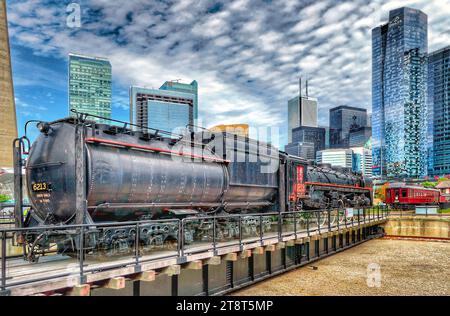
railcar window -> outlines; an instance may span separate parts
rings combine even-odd
[[[407,197],[407,190],[402,190],[402,197]]]

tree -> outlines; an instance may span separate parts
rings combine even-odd
[[[384,202],[385,201],[386,189],[388,188],[389,184],[390,183],[386,183],[381,186],[377,187],[375,190],[374,197],[378,199],[379,199]]]
[[[10,196],[4,194],[0,194],[0,203],[3,203],[9,201],[11,199]]]
[[[437,184],[437,182],[426,181],[422,183],[422,186],[426,188],[434,188]]]

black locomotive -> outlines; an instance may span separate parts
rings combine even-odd
[[[271,145],[248,138],[225,133],[212,133],[206,130],[199,132],[189,132],[182,136],[156,131],[126,123],[120,126],[96,123],[79,114],[77,118],[68,118],[49,123],[38,123],[41,133],[31,147],[26,164],[26,178],[28,193],[32,208],[23,222],[23,226],[90,224],[102,222],[142,221],[153,219],[232,213],[288,212],[292,211],[367,206],[372,204],[370,183],[362,176],[345,169],[315,164],[279,151]]]
[[[123,221],[158,218],[167,213],[177,214],[187,210],[191,213],[234,212],[290,211],[304,209],[321,209],[351,206],[366,206],[371,204],[371,189],[363,177],[342,168],[333,168],[325,165],[319,166],[299,158],[288,155],[265,143],[231,134],[204,131],[183,137],[167,136],[87,121],[77,125],[77,119],[70,118],[50,123],[40,123],[41,134],[31,147],[26,166],[26,178],[29,198],[33,207],[28,221],[29,225],[44,224],[73,224],[76,217],[77,181],[76,150],[76,129],[83,129],[83,142],[79,174],[83,180],[82,195],[86,201],[88,212],[84,214],[84,222]]]

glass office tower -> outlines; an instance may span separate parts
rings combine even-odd
[[[362,108],[353,107],[342,105],[331,109],[330,110],[329,124],[330,128],[330,148],[349,148],[349,138],[350,130],[353,129],[367,126],[367,110]]]
[[[197,124],[198,116],[198,85],[197,81],[193,80],[190,84],[181,83],[176,81],[166,81],[160,88],[160,90],[167,90],[174,91],[191,94],[194,95],[193,104],[193,124],[195,125]]]
[[[130,87],[130,121],[142,127],[134,129],[145,132],[149,128],[156,130],[173,133],[181,133],[186,130],[187,126],[193,126],[195,94],[173,91],[141,88],[137,87]],[[188,129],[192,130],[192,127]]]
[[[427,88],[427,15],[418,10],[404,7],[389,12],[389,22],[372,30],[372,122],[373,172],[374,176],[402,177],[419,177],[426,174],[427,148],[426,143],[427,123],[427,106],[426,102]]]
[[[312,98],[307,96],[302,96],[299,101],[299,96],[296,96],[288,101],[288,142],[291,143],[293,142],[292,129],[302,126],[314,127],[318,127],[318,106],[317,99]]]
[[[110,62],[106,59],[97,57],[93,57],[74,54],[69,54],[69,110],[74,109],[79,112],[87,113],[107,118],[111,118],[112,78],[112,71]],[[96,118],[90,118],[102,123],[106,123],[109,121]],[[74,115],[71,111],[70,116]]]
[[[429,174],[435,176],[441,176],[450,174],[450,79],[450,45],[444,48],[429,54],[428,63],[428,121],[429,123],[428,128],[429,162],[428,166]]]

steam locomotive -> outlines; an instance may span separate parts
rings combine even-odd
[[[183,135],[175,135],[125,123],[120,126],[100,123],[79,116],[47,123],[42,121],[38,125],[40,133],[30,150],[26,163],[26,177],[27,189],[32,208],[23,221],[23,226],[90,224],[105,222],[142,221],[151,219],[178,218],[208,214],[280,212],[321,209],[370,206],[372,202],[371,185],[370,180],[343,168],[332,168],[328,165],[316,165],[312,162],[280,152],[271,145],[245,137],[224,133],[212,133],[206,130],[198,132],[191,131]]]

